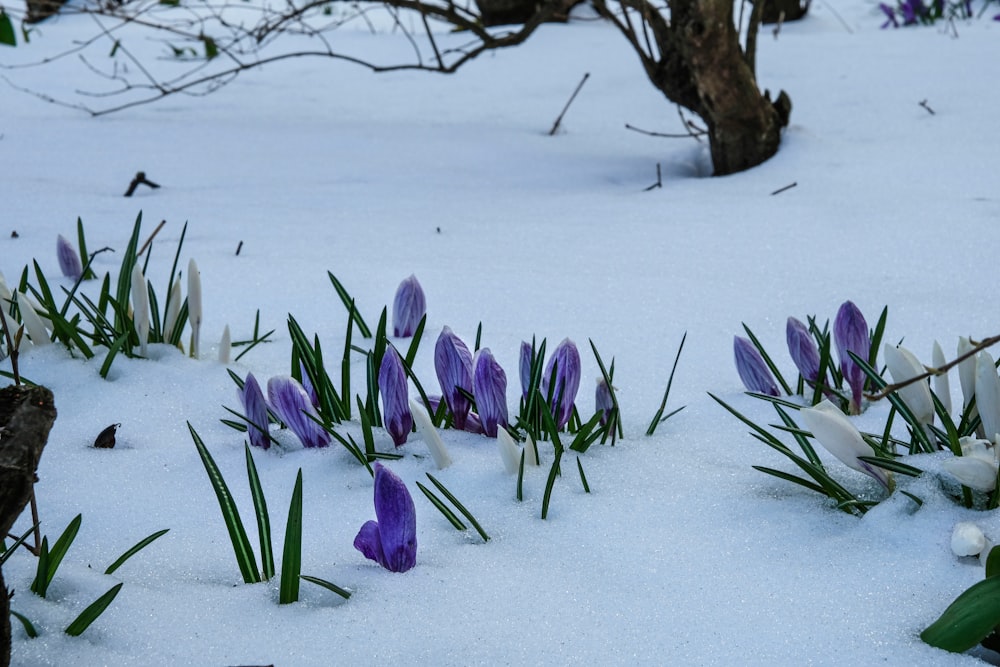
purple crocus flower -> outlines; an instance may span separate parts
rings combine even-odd
[[[786,339],[790,355],[803,379],[810,383],[815,383],[819,374],[820,360],[819,350],[813,337],[804,323],[794,317],[789,317],[786,326]]]
[[[614,405],[611,389],[603,377],[597,379],[597,384],[595,392],[595,411],[601,413],[600,422],[602,426],[606,425]]]
[[[65,238],[61,235],[57,236],[57,258],[62,274],[66,277],[74,280],[79,280],[83,272],[80,256],[72,244]]]
[[[481,434],[485,433],[480,417],[474,411],[467,414],[463,430],[470,433]],[[429,413],[433,415],[437,413],[442,397],[435,395],[427,396],[427,401],[425,405]]]
[[[522,397],[526,399],[530,385],[531,379],[531,371],[533,352],[533,347],[526,342],[522,341],[520,348],[519,365],[519,374],[522,391]]]
[[[867,324],[861,312],[854,303],[848,300],[840,306],[834,322],[834,341],[837,348],[841,371],[852,392],[850,407],[850,414],[860,414],[865,375],[861,368],[849,357],[848,352],[852,352],[863,360],[868,360],[870,351],[870,341]]]
[[[318,413],[313,406],[307,393],[300,383],[290,376],[277,376],[270,379],[267,386],[268,400],[275,415],[293,431],[306,448],[329,446],[330,436],[314,419],[319,419]]]
[[[506,400],[506,374],[494,358],[489,348],[482,348],[477,352],[474,362],[474,394],[479,414],[486,436],[496,438],[498,425],[504,428],[508,422],[508,410]]]
[[[543,377],[543,395],[548,396],[552,384],[551,394],[552,398],[551,409],[556,422],[557,429],[562,429],[570,419],[579,387],[581,376],[581,365],[580,358],[576,345],[567,337],[555,349],[546,366]]]
[[[379,371],[378,381],[383,403],[383,421],[397,448],[405,443],[413,426],[413,420],[408,401],[407,380],[406,372],[401,359],[393,347],[388,346],[383,356]]]
[[[773,396],[781,395],[771,373],[758,350],[749,339],[734,335],[734,351],[736,367],[741,380],[748,391]]]
[[[412,498],[403,481],[382,464],[376,462],[374,480],[374,504],[377,521],[368,520],[361,528],[354,541],[354,545],[366,558],[376,561],[383,567],[393,572],[405,572],[415,565],[417,547],[415,509]]]
[[[887,20],[880,26],[883,30],[891,25],[895,28],[899,27],[899,25],[896,18],[895,11],[892,7],[885,3],[879,3],[879,9],[887,16]]]
[[[465,424],[471,405],[469,400],[457,389],[461,388],[470,393],[473,393],[472,356],[467,345],[445,325],[435,345],[435,368],[445,402],[452,414],[455,428],[461,430],[465,428]]]
[[[256,379],[252,373],[248,373],[244,382],[243,388],[240,392],[240,398],[243,408],[243,413],[248,421],[248,437],[251,445],[267,450],[270,446],[270,439],[266,431],[268,420],[266,404],[262,391]]]
[[[426,302],[424,293],[415,275],[411,275],[400,283],[395,295],[393,306],[393,317],[394,337],[409,337],[413,335],[426,312]]]

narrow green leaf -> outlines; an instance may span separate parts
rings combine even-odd
[[[16,46],[16,35],[13,24],[9,16],[0,7],[0,45]]]
[[[425,313],[422,317],[417,327],[412,336],[411,341],[404,359],[407,366],[411,367],[414,361],[422,338],[427,318]]]
[[[124,583],[118,583],[85,609],[64,631],[67,635],[74,636],[79,636],[102,614],[116,597]]]
[[[591,493],[589,485],[579,456],[577,456],[576,460],[579,473],[583,487],[586,493]]]
[[[299,596],[299,581],[301,573],[302,512],[302,472],[301,467],[298,472],[289,507],[282,561],[282,566],[279,599],[280,604],[287,604],[297,601]]]
[[[328,271],[328,276],[333,286],[344,305],[350,311],[350,306],[352,298],[340,282],[332,273]],[[360,314],[355,309],[353,316],[363,337],[367,339],[372,337],[371,331]]]
[[[353,328],[353,317],[356,312],[355,302],[352,298],[349,314],[350,314],[346,329],[341,368],[341,388],[340,401],[345,419],[350,420],[351,416],[351,395],[350,391],[351,371],[351,361],[350,357],[351,349],[351,343]],[[362,409],[359,402],[359,409]]]
[[[925,643],[952,652],[963,652],[975,646],[983,639],[992,633],[1000,622],[1000,577],[993,576],[977,583],[961,594],[943,613],[941,617],[924,630],[920,636]]]
[[[350,598],[351,592],[334,584],[333,583],[323,579],[306,575],[300,575],[300,578],[305,581],[318,585],[338,595],[346,600]]]
[[[148,536],[126,551],[105,570],[104,574],[109,575],[115,571],[130,558],[160,537],[169,532],[169,529],[163,529]]]
[[[82,522],[82,514],[78,514],[69,524],[48,552],[47,564],[44,579],[40,586],[40,590],[34,591],[42,597],[45,597],[47,589],[60,565],[69,548],[77,535]]]
[[[908,465],[897,460],[876,456],[859,456],[858,459],[876,466],[888,471],[897,473],[906,476],[917,477],[924,473],[921,469]]]
[[[662,401],[649,426],[646,433],[647,436],[652,436],[659,424],[678,412],[683,408],[676,409],[664,418],[663,413],[666,407],[674,376],[686,339],[686,331],[683,335],[674,360]]]
[[[248,477],[248,482],[252,497],[257,521],[263,580],[270,580],[275,574],[275,569],[269,515],[265,497],[251,451],[250,446],[245,443],[245,453]]]
[[[897,491],[905,496],[909,498],[919,507],[923,505],[924,501],[919,497],[909,492],[902,490]]]
[[[426,475],[435,486],[470,522],[475,530],[479,533],[483,540],[488,542],[490,538],[469,510],[439,481],[427,471]]]
[[[431,491],[417,480],[416,484],[428,499],[445,517],[457,530],[467,530],[467,527],[450,508],[449,508]]]
[[[129,335],[128,331],[116,339],[109,349],[104,361],[99,371],[100,376],[106,380],[113,362],[115,357],[121,350],[128,340]]]
[[[220,471],[200,437],[188,421],[188,427],[218,500],[221,512],[229,534],[238,566],[245,583],[257,583],[261,581],[261,576],[256,564],[256,560],[254,555],[236,504]]]
[[[516,492],[516,497],[518,501],[523,501],[523,483],[525,459],[525,449],[521,450],[518,474]]]
[[[29,619],[23,615],[13,610],[10,610],[10,615],[17,619],[22,625],[26,634],[27,634],[29,638],[38,638],[38,633],[36,629]]]
[[[558,475],[560,474],[559,466],[563,453],[563,447],[557,447],[555,451],[555,457],[547,479],[546,485],[543,496],[541,519],[546,520],[547,516],[554,484]]]
[[[206,60],[211,60],[219,55],[219,50],[215,41],[212,37],[205,35],[201,35],[200,37],[204,45]]]
[[[16,550],[20,546],[26,541],[28,537],[32,534],[39,524],[37,523],[31,527],[23,534],[19,537],[8,547],[0,555],[0,567],[4,566],[3,565]]]
[[[786,394],[791,394],[793,393],[788,384],[785,380],[777,367],[771,359],[769,355],[757,338],[745,323],[741,323],[744,329],[752,343],[761,355],[766,364],[783,388]]]
[[[988,578],[996,576],[1000,573],[1000,547],[994,546],[990,551],[987,557],[985,567],[985,576]]]
[[[828,495],[824,489],[820,486],[803,478],[791,474],[786,472],[767,467],[754,465],[753,468],[759,471],[779,478],[783,480],[797,484],[823,495]]]

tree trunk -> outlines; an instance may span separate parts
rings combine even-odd
[[[6,536],[31,497],[38,463],[49,433],[56,416],[52,393],[44,387],[8,386],[0,391],[0,536]],[[9,667],[10,662],[11,640],[9,605],[9,595],[0,570],[0,667]]]

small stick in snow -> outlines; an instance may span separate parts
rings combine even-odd
[[[644,191],[650,191],[656,188],[661,188],[662,186],[661,166],[658,162],[656,166],[657,177],[657,181],[653,184],[644,189]]]
[[[136,257],[142,256],[144,252],[148,249],[153,240],[166,223],[166,220],[161,220],[161,221],[144,243],[138,252]]]
[[[557,118],[548,134],[552,137],[558,129],[565,114],[586,81],[589,77],[589,73],[585,73],[580,82],[572,94],[561,112]]]
[[[131,197],[136,189],[141,183],[155,189],[161,186],[151,181],[146,178],[145,172],[139,171],[131,181],[125,194],[123,195],[126,197]]]
[[[934,110],[929,106],[926,99],[919,101],[919,106],[923,107],[928,113],[932,115],[936,115]]]
[[[788,190],[797,186],[797,181],[776,190],[770,193],[771,196],[776,195]]]
[[[237,247],[235,254],[237,256],[239,256],[241,250],[243,245],[243,241],[241,240],[240,240]]]

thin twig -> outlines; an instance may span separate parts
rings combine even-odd
[[[776,190],[770,193],[771,196],[776,195],[788,190],[797,186],[797,181]]]
[[[927,100],[925,99],[919,102],[918,104],[932,115],[935,115],[935,111],[929,106]]]
[[[972,349],[953,360],[939,367],[933,367],[923,366],[927,371],[901,382],[890,384],[877,393],[866,395],[869,400],[876,401],[886,397],[891,393],[914,383],[934,376],[943,374],[955,366],[985,349],[1000,342],[1000,335],[987,338],[975,345]]]
[[[564,116],[577,95],[586,81],[590,77],[589,72],[584,74],[581,80],[572,94],[561,112],[558,116],[549,132],[549,136],[553,136],[558,129]]]
[[[662,186],[661,166],[659,161],[656,166],[657,177],[657,181],[651,185],[644,189],[644,191],[650,191],[656,188],[661,188]]]
[[[692,131],[686,132],[688,133],[678,134],[662,133],[641,129],[626,123],[625,126],[626,129],[640,133],[649,136],[665,138],[697,138],[698,134]]]
[[[161,221],[144,243],[141,247],[136,256],[138,257],[143,255],[155,237],[164,226],[166,224],[166,220],[161,220]]]

